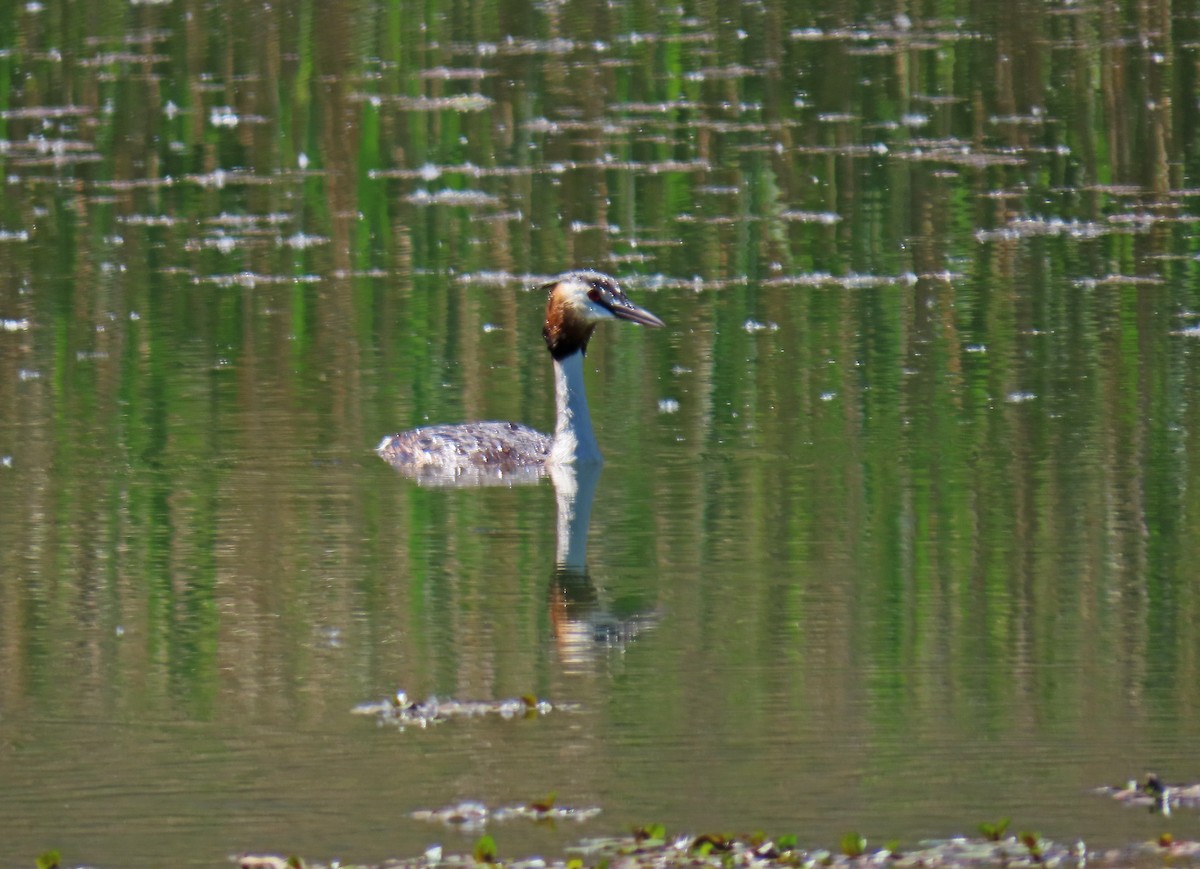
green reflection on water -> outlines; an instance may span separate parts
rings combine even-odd
[[[181,822],[177,835],[205,855],[275,842],[324,854],[333,836],[319,810],[294,804],[236,820],[266,778],[300,793],[329,781],[350,841],[378,843],[378,858],[421,848],[430,834],[393,816],[462,796],[518,800],[552,790],[603,806],[617,827],[631,814],[687,827],[802,825],[815,836],[862,828],[878,838],[949,834],[1024,808],[1044,833],[1133,839],[1148,821],[1079,799],[1084,788],[1144,772],[1194,778],[1196,688],[1194,335],[1197,305],[1195,19],[1169,4],[1110,3],[1067,11],[1044,3],[867,5],[860,15],[796,4],[384,7],[303,3],[198,6],[46,3],[0,9],[0,457],[0,665],[0,709],[18,732],[0,769],[36,809],[0,802],[0,826],[30,830],[5,859],[42,851],[51,829],[74,828],[101,857],[155,856],[153,835],[106,843],[94,791],[127,796],[126,812],[190,819],[213,791],[234,795],[217,831]],[[540,341],[539,278],[577,264],[611,270],[670,327],[659,333],[605,330],[589,351],[589,392],[608,463],[597,493],[584,606],[559,600],[552,490],[426,491],[397,477],[370,454],[382,434],[428,421],[507,417],[550,429],[552,385]],[[585,706],[581,720],[511,731],[460,728],[425,740],[364,732],[349,706],[395,689],[487,698],[534,691]],[[616,618],[654,622],[620,650],[567,643],[593,605]],[[96,767],[93,736],[43,720],[103,722],[130,770]],[[68,802],[55,759],[65,759],[85,793],[65,817],[46,807]],[[364,795],[360,777],[402,766],[407,774]],[[186,741],[164,721],[197,727]]]

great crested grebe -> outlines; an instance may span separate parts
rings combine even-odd
[[[557,413],[554,437],[513,422],[481,422],[423,427],[385,437],[376,450],[385,461],[408,473],[428,478],[528,475],[539,476],[547,468],[557,465],[603,462],[593,431],[584,386],[583,359],[589,340],[597,324],[606,320],[623,320],[653,327],[665,326],[657,316],[629,301],[614,278],[591,269],[568,272],[542,287],[548,294],[543,336],[554,363]]]

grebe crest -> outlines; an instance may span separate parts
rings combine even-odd
[[[568,272],[541,287],[548,293],[543,336],[554,363],[557,415],[553,437],[516,423],[493,421],[423,427],[385,437],[376,450],[383,459],[405,473],[429,483],[510,483],[540,479],[551,465],[603,462],[591,425],[583,378],[583,358],[595,327],[604,320],[622,320],[652,327],[665,326],[657,316],[631,302],[614,278],[592,269]]]

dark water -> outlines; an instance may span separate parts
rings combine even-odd
[[[764,829],[828,847],[853,828],[875,842],[957,834],[1002,817],[1056,839],[1109,845],[1194,830],[1193,815],[1165,819],[1111,804],[1088,789],[1155,771],[1171,782],[1199,780],[1200,632],[1200,362],[1200,151],[1195,150],[1200,20],[1188,3],[769,3],[647,4],[47,3],[0,7],[0,864],[25,865],[52,846],[69,862],[103,866],[212,865],[243,849],[367,861],[473,840],[408,816],[464,798],[509,806],[545,796],[604,811],[587,825],[493,827],[502,855],[560,854],[565,843],[654,821],[680,831]],[[552,380],[540,337],[540,278],[583,264],[612,272],[668,329],[605,328],[588,353],[591,410],[607,460],[592,507],[587,580],[555,577],[556,503],[552,486],[444,491],[413,486],[371,453],[382,434],[425,422],[497,417],[552,427]],[[397,690],[479,700],[531,693],[580,708],[532,721],[469,720],[403,733],[349,711]],[[591,639],[599,623],[642,627],[629,643],[605,645]]]

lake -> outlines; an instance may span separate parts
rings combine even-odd
[[[53,847],[70,866],[220,866],[242,851],[364,862],[419,855],[433,843],[468,853],[481,830],[413,815],[468,800],[502,808],[547,798],[586,812],[548,825],[515,818],[487,825],[503,856],[561,856],[572,842],[658,822],[677,832],[765,830],[831,849],[852,829],[874,844],[967,834],[1001,818],[1056,840],[1106,847],[1195,830],[1194,810],[1165,818],[1094,793],[1153,771],[1172,783],[1200,781],[1200,150],[1200,15],[1166,0],[990,3],[582,2],[440,4],[39,0],[0,7],[0,864],[27,865]],[[570,528],[560,480],[482,487],[418,485],[374,455],[382,436],[422,424],[499,418],[554,430],[554,379],[541,334],[547,280],[581,266],[608,272],[667,328],[600,325],[584,363],[592,416],[606,462]],[[544,715],[460,715],[424,728],[354,711],[397,696],[494,703],[530,694],[556,706]]]

